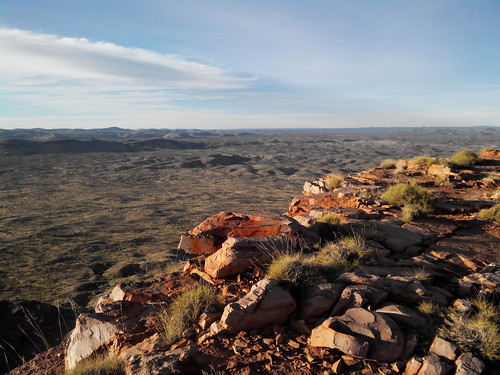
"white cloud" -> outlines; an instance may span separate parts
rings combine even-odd
[[[96,42],[83,38],[68,38],[14,29],[0,29],[0,68],[4,76],[11,77],[17,80],[30,77],[49,77],[61,79],[102,79],[121,84],[146,84],[156,87],[190,89],[228,89],[244,87],[249,81],[234,76],[217,67],[187,60],[175,55],[160,54],[155,52],[137,48],[129,48],[106,42]]]

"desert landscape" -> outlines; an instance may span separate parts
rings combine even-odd
[[[190,257],[177,248],[181,234],[190,230],[205,219],[221,211],[238,212],[257,211],[278,214],[286,212],[292,198],[300,193],[303,183],[331,174],[352,174],[376,167],[385,159],[411,158],[421,155],[448,157],[465,148],[478,152],[485,147],[499,148],[500,128],[390,128],[299,130],[164,131],[158,130],[130,131],[114,128],[96,131],[0,131],[1,229],[0,234],[0,296],[4,315],[23,317],[15,314],[26,301],[37,301],[38,306],[57,306],[60,314],[64,310],[68,332],[74,323],[69,310],[85,311],[94,306],[98,297],[120,282],[137,281],[176,270]],[[10,338],[2,335],[4,349]],[[35,351],[32,347],[30,353],[22,353],[27,359]],[[13,332],[11,328],[4,328],[4,332]],[[3,369],[12,369],[8,363]],[[63,338],[61,333],[55,342]]]

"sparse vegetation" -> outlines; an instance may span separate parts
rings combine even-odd
[[[282,281],[288,281],[293,283],[297,283],[300,278],[304,276],[304,256],[300,253],[279,253],[274,256],[267,270],[266,277],[269,278],[273,278]]]
[[[500,308],[497,306],[483,299],[477,299],[472,302],[476,310],[469,314],[460,313],[450,308],[445,318],[445,323],[440,332],[441,335],[458,345],[463,352],[470,351],[477,355],[480,355],[489,360],[496,360],[500,359]]]
[[[200,315],[205,312],[213,311],[218,307],[219,301],[216,291],[211,287],[205,284],[201,284],[189,289],[180,295],[166,308],[160,312],[159,317],[162,330],[162,335],[164,340],[167,345],[171,345],[181,338],[184,331],[197,321]]]
[[[99,355],[101,356],[91,357],[83,360],[76,365],[74,369],[65,372],[65,375],[125,375],[123,364],[119,358],[115,356],[111,355]]]
[[[342,182],[344,177],[341,175],[331,175],[327,177],[325,183],[326,188],[330,189],[334,189],[340,187],[341,183]]]
[[[488,209],[484,209],[480,211],[478,216],[481,218],[486,219],[492,220],[498,223],[500,223],[500,203],[499,203]]]
[[[342,230],[341,221],[339,216],[330,213],[326,213],[316,220],[314,224],[310,228],[317,233],[321,238],[327,240],[331,240],[335,239]]]
[[[380,168],[388,169],[392,169],[396,168],[396,160],[392,159],[383,159],[380,164]]]
[[[420,302],[417,308],[420,312],[426,315],[433,316],[437,316],[443,313],[443,308],[435,303],[427,300],[428,301],[424,301]]]
[[[463,150],[459,151],[449,159],[449,163],[451,166],[462,167],[466,167],[475,165],[479,160],[479,159],[478,155],[470,150]]]
[[[402,220],[408,222],[419,216],[432,212],[432,202],[430,193],[427,190],[416,184],[408,184],[400,183],[389,187],[380,197],[389,203],[389,204],[397,206],[403,206],[403,215]]]
[[[427,271],[423,269],[417,269],[408,274],[409,277],[413,278],[422,282],[428,282],[432,281],[432,277],[430,273]]]
[[[322,247],[317,255],[309,259],[307,263],[313,268],[317,268],[326,271],[327,274],[332,274],[345,272],[361,266],[361,265],[370,263],[373,259],[373,252],[366,247],[364,239],[358,235],[351,236],[345,237],[336,242],[331,242]]]
[[[438,159],[433,157],[427,156],[417,156],[411,160],[414,164],[419,165],[426,166],[428,167],[434,164],[436,164],[438,163]]]

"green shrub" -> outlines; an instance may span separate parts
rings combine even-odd
[[[341,175],[331,175],[327,177],[325,183],[326,188],[331,189],[333,189],[338,188],[343,180],[344,177]]]
[[[494,221],[500,223],[500,204],[497,204],[492,207],[488,209],[484,209],[480,211],[478,216],[481,218],[485,219],[489,219]]]
[[[85,359],[81,361],[71,370],[65,372],[65,375],[125,375],[123,364],[118,357],[111,355],[102,355],[100,356],[92,357]]]
[[[451,157],[449,161],[449,164],[453,166],[458,166],[463,167],[475,165],[479,160],[479,158],[477,154],[469,150],[461,150]]]
[[[405,207],[403,214],[403,221],[410,221],[419,216],[432,212],[432,200],[429,192],[425,189],[416,184],[408,184],[400,183],[389,187],[380,197],[392,205]]]
[[[387,169],[392,169],[396,168],[396,160],[392,159],[383,159],[380,164],[380,168]]]
[[[166,308],[160,312],[159,317],[162,330],[162,336],[166,344],[170,345],[174,343],[182,337],[182,333],[198,320],[199,316],[204,313],[215,310],[219,304],[217,293],[212,287],[204,284],[200,284],[187,290],[181,294]]]
[[[445,325],[440,329],[440,334],[457,345],[463,352],[470,351],[477,355],[480,355],[489,360],[496,360],[500,359],[500,329],[499,325],[500,319],[500,308],[484,300],[477,299],[472,302],[475,307],[475,311],[469,314],[464,313],[460,313],[455,310],[450,309],[445,319]]]
[[[434,164],[436,164],[438,163],[438,159],[433,157],[427,156],[417,156],[411,160],[414,164],[419,165],[424,165],[428,167]]]

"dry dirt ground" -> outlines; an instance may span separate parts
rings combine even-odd
[[[194,141],[207,143],[208,148],[198,150],[163,150],[129,153],[77,153],[26,155],[0,155],[0,300],[22,300],[31,299],[51,303],[71,299],[83,306],[93,302],[97,295],[122,280],[158,274],[182,255],[175,250],[180,234],[191,229],[207,217],[222,210],[235,211],[260,210],[280,213],[286,211],[291,198],[301,192],[303,182],[334,172],[349,173],[375,167],[385,158],[409,158],[419,155],[448,156],[465,147],[477,151],[488,146],[499,147],[500,128],[434,129],[403,129],[356,130],[220,132],[199,137]]]

